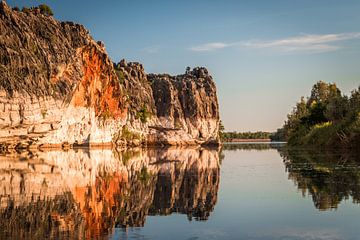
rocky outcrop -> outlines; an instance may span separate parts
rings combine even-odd
[[[126,144],[137,145],[142,144],[162,144],[173,145],[218,143],[218,132],[219,112],[215,85],[206,68],[196,68],[176,77],[165,74],[146,74],[142,65],[138,63],[128,63],[124,60],[114,65],[107,54],[103,43],[94,41],[83,26],[69,22],[59,22],[52,17],[44,15],[35,9],[24,12],[12,10],[2,1],[0,7],[0,141],[10,147],[49,146],[115,144],[121,145]]]
[[[217,149],[199,148],[142,149],[134,148],[126,151],[100,150],[79,150],[38,152],[34,154],[25,152],[18,154],[0,156],[0,217],[1,223],[0,230],[0,238],[27,239],[32,236],[36,236],[41,239],[48,238],[92,239],[112,232],[114,227],[135,227],[144,226],[147,216],[162,215],[169,215],[173,213],[185,214],[189,220],[207,220],[215,207],[219,185],[220,173],[219,153]]]

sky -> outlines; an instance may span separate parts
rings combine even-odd
[[[136,0],[98,1],[48,0],[40,1],[6,0],[10,6],[32,6],[46,3],[53,9],[56,19],[81,23],[89,30],[94,39],[103,41],[112,60],[116,62],[124,58],[130,61],[137,61],[144,64],[146,72],[178,74],[184,73],[187,67],[206,66],[216,82],[220,108],[220,115],[227,131],[273,131],[282,126],[286,117],[301,96],[308,96],[313,84],[320,80],[336,83],[345,94],[360,86],[360,0],[305,0],[299,1],[280,0],[276,1],[264,0],[206,0],[178,1]]]

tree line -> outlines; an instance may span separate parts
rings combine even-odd
[[[236,139],[270,139],[270,137],[272,133],[268,132],[261,131],[253,132],[247,131],[249,132],[239,132],[233,131],[229,132],[225,132],[225,129],[221,121],[220,122],[220,129],[219,133],[221,141],[230,141]]]

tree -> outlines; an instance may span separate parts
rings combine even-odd
[[[337,87],[335,83],[327,83],[322,81],[318,81],[317,83],[313,85],[311,92],[311,95],[309,99],[308,103],[311,104],[315,101],[316,102],[326,102],[328,101],[330,97],[341,96],[341,92]]]
[[[341,120],[345,117],[349,110],[349,101],[347,97],[345,96],[336,96],[329,98],[327,106],[326,104],[325,117],[330,121],[337,122]]]
[[[352,91],[349,101],[349,111],[352,119],[357,118],[360,113],[360,86],[359,88]]]
[[[41,4],[40,6],[39,4],[40,13],[41,13],[48,16],[52,16],[54,15],[52,10],[49,6],[45,4]]]
[[[304,97],[300,101],[289,115],[283,127],[283,130],[279,129],[271,138],[276,139],[283,135],[290,145],[303,145],[326,146],[341,146],[358,148],[360,141],[360,87],[352,92],[350,97],[344,96],[334,83],[327,83],[320,81],[313,85],[310,97],[305,101]]]

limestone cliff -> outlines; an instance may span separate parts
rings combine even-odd
[[[15,11],[8,7],[5,2],[1,2],[0,9],[0,142],[12,147],[47,146],[60,146],[76,144],[86,145],[107,144],[166,144],[170,145],[218,143],[218,134],[219,112],[215,85],[206,68],[196,68],[176,77],[165,74],[147,74],[140,63],[128,63],[124,60],[116,64],[112,63],[107,54],[103,43],[94,41],[83,26],[69,22],[59,22],[52,17],[41,14],[36,8],[26,12]]]

